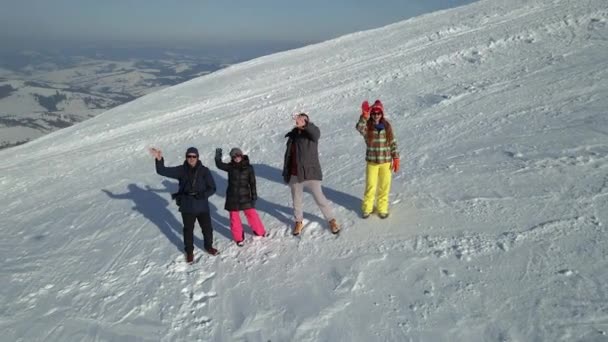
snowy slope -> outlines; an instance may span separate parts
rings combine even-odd
[[[1,276],[1,341],[604,341],[608,338],[607,233],[608,209],[608,3],[604,0],[576,1],[483,1],[248,62],[137,99],[85,122],[0,153]],[[183,262],[180,218],[169,194],[177,189],[175,183],[156,175],[147,147],[163,148],[168,164],[181,164],[186,147],[197,146],[220,188],[212,200],[218,258],[201,253],[202,241],[196,240],[198,263],[188,267]],[[291,127],[290,113],[304,109],[322,130],[320,148],[325,190],[344,229],[338,239],[329,232],[310,196],[306,196],[307,222],[302,238],[291,237],[290,193],[279,177],[286,133]],[[402,171],[393,178],[390,220],[357,218],[364,181],[364,143],[354,128],[362,99],[382,98],[402,149]],[[247,245],[239,249],[229,238],[227,213],[223,209],[226,175],[213,167],[214,148],[242,146],[256,166],[260,214],[271,236],[263,241],[247,235]]]

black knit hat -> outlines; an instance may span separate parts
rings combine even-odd
[[[199,156],[199,152],[198,152],[197,148],[193,147],[189,147],[186,152],[186,157],[189,154],[194,154],[198,157]]]

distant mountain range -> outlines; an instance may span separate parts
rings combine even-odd
[[[84,56],[66,56],[57,52],[51,53],[36,51],[20,51],[14,53],[1,55],[0,74],[0,149],[21,144],[56,130],[90,118],[111,108],[147,94],[217,70],[235,62],[235,59],[215,57],[200,57],[181,52],[165,51],[154,56],[147,56],[136,58],[125,56],[112,56],[100,54]]]

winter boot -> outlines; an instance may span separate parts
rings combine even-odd
[[[332,233],[335,234],[339,233],[340,229],[340,228],[335,219],[331,219],[329,222],[329,225]]]
[[[193,252],[187,252],[186,255],[186,262],[190,264],[193,263],[194,259],[194,257]]]
[[[297,221],[295,224],[293,231],[293,235],[296,236],[300,235],[301,232],[303,228],[303,226],[302,222]]]
[[[219,251],[213,247],[208,247],[210,248],[205,248],[205,251],[209,254],[213,256],[218,255],[219,253]]]
[[[379,213],[378,216],[382,219],[386,219],[389,215],[389,213]]]

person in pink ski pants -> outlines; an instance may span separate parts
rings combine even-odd
[[[244,233],[240,216],[240,211],[244,211],[245,215],[254,235],[259,236],[267,236],[264,226],[255,208],[255,203],[257,199],[256,179],[253,166],[249,162],[249,158],[238,148],[232,148],[229,154],[231,159],[229,163],[222,162],[222,148],[216,148],[215,163],[218,168],[228,173],[228,186],[226,192],[226,197],[225,208],[230,214],[230,226],[234,241],[239,246],[243,246],[244,242]]]

